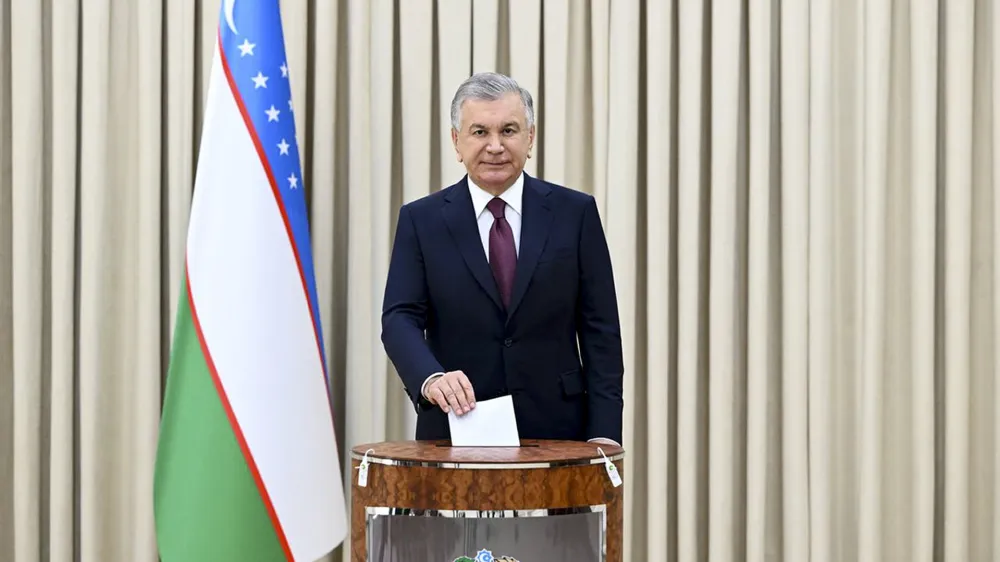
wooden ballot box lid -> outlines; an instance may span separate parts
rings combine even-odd
[[[504,465],[496,468],[552,468],[560,466],[603,464],[605,456],[613,461],[620,460],[625,452],[622,448],[611,444],[570,441],[540,440],[524,439],[519,447],[453,447],[448,440],[436,441],[403,441],[363,444],[352,447],[352,459],[359,461],[367,457],[370,463],[451,468],[485,469],[487,465]]]

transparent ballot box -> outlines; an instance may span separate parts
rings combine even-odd
[[[604,562],[606,558],[606,507],[600,505],[577,508],[493,511],[445,510],[418,510],[366,507],[366,542],[368,562],[564,562]]]

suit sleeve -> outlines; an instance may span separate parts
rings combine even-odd
[[[623,385],[624,370],[619,316],[610,253],[595,201],[591,196],[584,211],[580,239],[580,286],[577,322],[583,368],[586,379],[590,410],[587,432],[587,439],[604,437],[622,444]]]
[[[406,391],[418,412],[430,405],[421,395],[421,387],[428,376],[444,370],[427,345],[425,337],[425,329],[429,298],[421,249],[414,224],[407,205],[400,209],[384,294],[382,314],[382,341],[386,352],[400,376]]]

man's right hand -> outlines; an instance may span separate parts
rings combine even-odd
[[[459,416],[471,411],[475,406],[475,399],[472,386],[466,375],[461,370],[448,372],[429,383],[425,397],[432,403],[438,406],[447,414],[452,409]]]

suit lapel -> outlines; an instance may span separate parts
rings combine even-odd
[[[464,178],[451,191],[445,198],[446,202],[442,209],[444,220],[467,266],[477,281],[499,309],[503,309],[497,286],[483,248],[467,182]]]
[[[511,299],[507,317],[511,318],[523,298],[548,237],[553,217],[546,198],[550,190],[544,184],[525,174],[520,242],[520,248]]]

